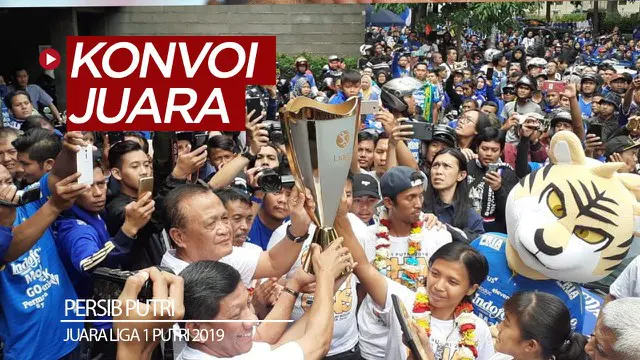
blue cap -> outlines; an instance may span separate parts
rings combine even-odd
[[[424,181],[423,177],[421,173],[412,168],[404,166],[397,166],[390,169],[383,174],[380,180],[380,188],[382,196],[393,198],[398,194],[408,189],[418,186],[422,186]]]

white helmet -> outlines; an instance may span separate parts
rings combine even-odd
[[[366,56],[368,51],[372,48],[372,45],[366,44],[364,44],[360,46],[360,49],[359,49],[362,56]]]

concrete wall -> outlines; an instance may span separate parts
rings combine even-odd
[[[304,51],[324,55],[337,54],[343,56],[357,56],[359,47],[364,42],[364,5],[268,5],[185,7],[125,7],[107,12],[106,35],[277,35],[277,52],[296,55]]]

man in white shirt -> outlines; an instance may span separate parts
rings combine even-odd
[[[218,197],[207,187],[196,184],[187,184],[172,190],[164,199],[165,217],[165,227],[176,249],[166,252],[160,265],[169,267],[178,275],[190,262],[202,260],[220,261],[230,265],[240,272],[244,284],[249,286],[252,279],[257,279],[282,276],[289,270],[297,258],[302,245],[287,236],[287,241],[282,241],[279,246],[267,251],[258,252],[233,245],[232,227],[226,209]],[[290,233],[294,236],[305,234],[311,221],[304,207],[313,206],[313,200],[309,193],[305,200],[305,195],[294,188],[289,200],[292,223]]]
[[[638,256],[627,266],[610,287],[609,294],[607,297],[607,302],[616,299],[631,297],[640,297],[640,256]]]
[[[316,288],[313,305],[301,319],[296,322],[283,334],[275,345],[253,341],[253,328],[257,320],[250,304],[249,293],[241,280],[240,274],[230,266],[221,262],[209,261],[197,261],[185,268],[181,275],[184,279],[184,287],[185,327],[189,334],[188,345],[177,360],[248,359],[270,360],[283,359],[292,360],[319,359],[327,353],[333,329],[333,305],[334,281],[340,277],[343,272],[350,274],[353,264],[347,249],[343,247],[341,238],[324,251],[320,251],[320,247],[314,244],[312,249]],[[282,296],[298,297],[301,283],[289,281]],[[212,319],[217,322],[205,322]]]
[[[358,330],[356,316],[358,301],[358,295],[356,289],[357,279],[354,275],[350,275],[334,295],[334,328],[329,351],[325,360],[361,360],[360,351],[358,347]],[[307,313],[314,302],[313,285],[303,289],[302,293],[296,300],[292,314],[292,319],[297,321]],[[366,242],[372,245],[375,239],[364,223],[353,214],[348,214],[353,231],[358,237],[360,244],[364,247]],[[290,280],[302,265],[308,254],[316,227],[312,223],[308,230],[308,235],[300,255],[286,277]],[[274,247],[281,242],[286,231],[288,224],[287,222],[275,230],[270,240],[268,248]],[[349,175],[345,188],[345,193],[350,207],[352,199],[352,192],[353,176]]]

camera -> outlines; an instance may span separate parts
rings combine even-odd
[[[97,300],[100,299],[113,300],[118,299],[125,285],[127,279],[131,276],[136,274],[136,271],[126,271],[118,269],[113,269],[105,267],[99,267],[92,273],[93,285],[93,298]],[[138,295],[138,300],[141,302],[145,302],[153,298],[153,286],[152,282],[149,278],[145,283]],[[174,274],[172,270],[168,268],[160,266],[156,266],[159,270]]]
[[[294,177],[290,174],[281,175],[277,173],[274,169],[269,168],[265,168],[260,171],[258,179],[258,185],[263,192],[279,192],[283,186],[288,187],[292,187],[295,183]]]
[[[280,122],[276,121],[268,120],[263,122],[266,126],[265,130],[269,133],[269,141],[277,145],[283,145],[285,141]]]

